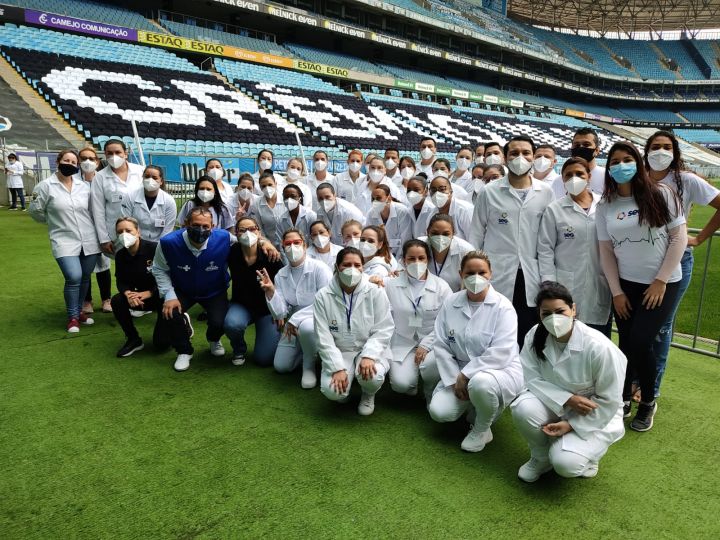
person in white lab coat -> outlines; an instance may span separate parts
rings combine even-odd
[[[318,291],[327,285],[332,277],[331,269],[321,262],[307,257],[304,233],[296,229],[289,229],[282,235],[282,247],[289,264],[280,269],[273,281],[265,269],[258,271],[260,286],[265,293],[268,308],[282,330],[282,334],[274,356],[274,368],[280,373],[288,373],[294,371],[302,361],[301,387],[307,389],[314,388],[317,383],[315,364],[318,351],[313,322],[313,303]]]
[[[455,236],[454,222],[451,217],[445,214],[435,214],[431,219],[427,231],[427,236],[420,236],[419,239],[428,243],[431,248],[431,255],[429,265],[430,272],[446,281],[453,292],[459,291],[462,285],[460,274],[460,265],[463,258],[468,252],[473,251],[473,246],[464,240]]]
[[[253,177],[250,173],[244,173],[239,176],[237,190],[235,195],[236,201],[233,206],[235,209],[235,213],[234,218],[236,222],[241,218],[249,215],[253,206],[256,205],[261,196],[255,194],[255,181]]]
[[[198,178],[194,187],[194,198],[188,201],[180,210],[177,217],[177,224],[180,228],[185,227],[188,219],[191,213],[194,208],[201,207],[209,211],[212,216],[213,223],[213,227],[230,231],[234,230],[235,224],[229,209],[223,202],[218,190],[216,182],[210,177],[205,175]]]
[[[415,236],[415,231],[417,226],[418,220],[422,214],[422,211],[425,205],[433,204],[427,200],[427,178],[422,175],[414,176],[407,180],[405,198],[408,202],[407,206],[410,211],[410,216],[413,221],[412,235]]]
[[[395,257],[400,257],[402,252],[402,245],[413,237],[414,220],[411,215],[411,211],[404,205],[394,201],[391,196],[389,187],[385,185],[379,185],[372,191],[372,206],[366,220],[366,225],[380,225],[384,227],[390,249]]]
[[[100,249],[96,231],[90,211],[90,186],[78,175],[79,156],[75,150],[64,150],[57,155],[57,172],[41,182],[35,187],[29,209],[30,217],[41,223],[47,223],[52,252],[65,279],[64,296],[68,321],[66,330],[70,333],[77,333],[80,329],[80,324],[91,325],[95,321],[80,311]]]
[[[560,176],[554,169],[557,164],[557,159],[555,150],[553,146],[549,144],[542,144],[537,146],[534,154],[532,175],[535,179],[544,181],[549,187],[553,188],[555,180]]]
[[[262,194],[250,211],[248,216],[254,219],[259,223],[264,236],[275,246],[279,246],[280,240],[278,230],[282,215],[286,210],[281,195],[283,191],[278,191],[278,186],[272,173],[265,172],[260,175],[259,184]]]
[[[115,227],[116,220],[122,216],[122,203],[131,191],[142,187],[142,180],[143,170],[142,166],[127,162],[127,147],[123,141],[116,139],[109,139],[104,146],[104,153],[108,166],[102,169],[93,180],[91,188],[92,212],[98,239],[101,245],[102,252],[108,255],[113,255],[116,250],[123,246],[114,245],[116,236]]]
[[[17,202],[19,198],[22,211],[26,211],[23,179],[24,167],[23,163],[17,159],[17,154],[11,153],[7,157],[7,161],[4,167],[5,173],[7,176],[7,187],[11,193],[12,201],[9,210],[17,210]]]
[[[588,188],[590,172],[587,162],[581,158],[569,158],[562,166],[562,177],[565,182],[567,195],[549,205],[542,217],[538,239],[537,251],[541,282],[550,281],[560,283],[569,289],[577,304],[577,319],[610,338],[611,332],[611,311],[612,297],[600,264],[595,215],[600,196],[591,192]]]
[[[367,215],[372,210],[372,195],[375,189],[380,185],[384,185],[390,190],[390,194],[396,201],[400,201],[403,196],[402,190],[387,177],[384,162],[379,157],[375,157],[368,163],[368,172],[365,179],[357,188],[354,204],[360,210],[363,215]]]
[[[421,160],[416,169],[416,173],[424,173],[428,179],[432,179],[433,175],[432,165],[435,161],[436,147],[436,142],[434,138],[427,136],[420,139],[419,151]]]
[[[530,174],[535,147],[532,139],[526,136],[515,136],[504,146],[504,153],[508,169],[508,177],[489,184],[478,194],[472,221],[471,244],[487,253],[494,265],[493,284],[496,290],[511,300],[518,316],[518,341],[521,346],[526,333],[537,321],[537,312],[534,306],[534,300],[540,284],[540,278],[537,257],[537,240],[541,217],[546,208],[554,199],[552,190],[543,182],[532,178]]]
[[[280,190],[284,186],[285,180],[282,176],[276,172],[273,172],[274,153],[268,149],[263,149],[258,154],[257,158],[258,170],[252,174],[256,188],[255,195],[261,195],[261,189],[259,184],[260,176],[264,173],[271,173],[275,179],[276,185]]]
[[[335,275],[329,285],[318,291],[313,309],[314,324],[322,366],[321,377],[321,391],[329,400],[345,402],[349,399],[352,382],[356,378],[362,390],[358,413],[362,415],[373,414],[375,406],[375,395],[382,386],[389,367],[388,350],[394,327],[388,299],[384,289],[371,283],[363,271],[362,254],[355,248],[347,247],[338,254]]]
[[[384,155],[384,163],[386,171],[386,176],[391,180],[394,185],[400,187],[403,183],[403,177],[400,171],[400,166],[401,162],[400,157],[400,151],[396,148],[386,148]]]
[[[212,158],[206,161],[205,168],[205,174],[215,180],[217,188],[223,203],[228,209],[232,217],[237,210],[237,199],[234,191],[231,185],[230,178],[225,178],[226,172],[220,159]]]
[[[458,200],[463,200],[468,202],[472,202],[471,194],[465,189],[463,185],[453,180],[453,170],[450,161],[444,158],[437,158],[432,166],[433,174],[431,180],[438,177],[448,178],[453,188],[453,197]],[[459,173],[459,178],[467,178],[471,175],[466,169],[465,174]],[[461,158],[461,163],[464,163],[464,158]]]
[[[143,187],[133,191],[123,202],[123,216],[135,218],[138,222],[144,240],[156,242],[162,237],[173,231],[177,217],[177,207],[174,198],[163,189],[165,183],[162,169],[153,165],[146,167],[143,176]]]
[[[589,189],[594,193],[602,195],[604,191],[606,169],[597,164],[597,158],[601,152],[600,141],[597,132],[592,128],[588,127],[584,127],[577,130],[573,136],[571,144],[571,156],[583,158],[588,162],[591,172],[589,184]],[[565,195],[564,184],[561,178],[556,178],[553,183],[553,188],[556,198],[561,198]]]
[[[416,176],[416,171],[417,167],[415,162],[411,157],[406,155],[401,157],[398,166],[398,170],[402,178],[401,186],[407,187],[407,184],[410,179]]]
[[[390,344],[392,356],[390,367],[390,383],[393,391],[414,396],[417,392],[419,373],[422,373],[424,390],[428,402],[439,380],[439,375],[433,353],[434,333],[434,323],[440,308],[447,297],[451,295],[452,291],[445,281],[429,272],[430,248],[424,241],[411,239],[402,246],[404,270],[397,278],[386,278],[384,282],[386,293],[390,302],[395,328]]]
[[[497,142],[492,141],[485,143],[484,149],[484,163],[487,165],[505,165],[505,159],[502,145]]]
[[[288,160],[285,179],[286,185],[293,185],[302,191],[303,197],[303,204],[306,208],[311,209],[313,208],[313,191],[306,183],[307,172],[304,160],[300,158],[292,158]],[[284,192],[284,185],[282,188]]]
[[[394,269],[393,258],[383,226],[367,226],[362,229],[358,248],[363,255],[363,270],[366,275],[371,276],[387,277]]]
[[[531,458],[518,471],[519,479],[533,483],[543,474],[553,469],[562,477],[595,477],[598,472],[598,463],[610,445],[624,436],[622,390],[627,361],[624,355],[608,338],[576,319],[576,309],[569,291],[558,283],[548,282],[543,284],[536,301],[542,323],[535,326],[527,335],[521,354],[521,360],[526,388],[510,407],[518,430],[530,447]]]
[[[320,220],[318,220],[310,224],[309,233],[311,244],[307,249],[307,253],[308,257],[315,259],[324,263],[332,270],[335,266],[336,255],[341,251],[343,246],[332,243],[330,239],[330,230],[327,224]]]
[[[473,206],[469,202],[456,198],[454,192],[455,188],[446,177],[438,176],[431,181],[429,186],[430,204],[426,202],[422,209],[415,226],[415,236],[418,237],[425,233],[432,217],[437,214],[447,214],[453,218],[455,225],[455,235],[462,239],[469,241],[471,224],[473,215]]]
[[[363,225],[357,220],[348,220],[341,226],[342,244],[345,247],[354,247],[359,249]]]
[[[304,238],[309,238],[310,234],[310,225],[318,219],[316,213],[305,205],[305,195],[299,184],[287,184],[284,188],[282,194],[285,209],[282,213],[278,222],[277,237],[281,239],[286,231],[293,228],[300,230],[303,234]],[[278,250],[283,246],[278,245]]]
[[[331,184],[327,183],[320,185],[317,190],[318,208],[317,217],[324,222],[330,227],[332,243],[342,244],[342,228],[345,223],[350,220],[355,220],[361,223],[364,222],[364,216],[355,205],[337,196],[335,190]]]
[[[312,205],[313,210],[317,211],[318,207],[317,203],[316,192],[318,186],[323,183],[330,183],[334,187],[337,193],[337,186],[335,180],[335,176],[328,171],[329,163],[329,158],[327,153],[322,150],[317,150],[313,155],[313,172],[306,177],[307,184],[311,191],[312,195]]]
[[[456,155],[455,168],[449,178],[452,183],[458,185],[467,193],[469,198],[465,200],[471,200],[474,191],[473,174],[474,152],[471,146],[461,146]]]
[[[338,197],[350,203],[355,203],[356,197],[360,187],[363,183],[366,175],[361,172],[363,165],[363,154],[358,150],[350,150],[347,161],[348,166],[347,170],[336,175],[334,183],[329,183],[332,187]]]
[[[434,350],[440,381],[434,391],[428,409],[431,417],[438,422],[454,422],[472,408],[475,416],[472,426],[461,444],[462,449],[469,452],[480,452],[493,438],[491,425],[522,390],[523,378],[517,342],[517,318],[511,302],[489,285],[492,274],[491,264],[486,254],[480,251],[471,251],[463,257],[460,272],[465,289],[449,296],[441,307],[436,320]]]

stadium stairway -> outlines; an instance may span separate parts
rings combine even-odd
[[[599,46],[606,50],[611,60],[619,66],[625,69],[629,69],[636,77],[641,78],[643,77],[638,73],[637,69],[633,65],[629,68],[623,65],[616,59],[615,52],[606,44],[604,40],[600,39],[596,42],[600,45]]]
[[[86,145],[85,139],[46,101],[40,96],[4,58],[0,56],[0,76],[10,88],[14,90],[22,101],[17,100],[19,106],[23,106],[22,102],[31,108],[40,118],[56,132],[56,136],[50,134],[45,137],[49,145],[51,140],[56,141],[55,145],[62,141],[64,146],[81,148]],[[13,95],[3,96],[3,108],[12,120],[12,107]]]
[[[666,61],[666,56],[664,52],[655,44],[651,41],[648,42],[650,48],[657,54],[659,63],[665,68],[673,72],[678,79],[685,79],[680,69],[675,70],[674,71]]]

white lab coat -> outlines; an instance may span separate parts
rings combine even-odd
[[[277,223],[277,230],[276,232],[278,240],[277,248],[281,250],[281,242],[283,233],[291,228],[299,229],[305,237],[306,241],[310,242],[310,225],[317,220],[317,215],[313,210],[301,205],[298,208],[298,215],[295,223],[293,223],[289,212],[283,204],[283,210]]]
[[[116,238],[115,225],[116,221],[122,214],[122,203],[132,191],[142,187],[142,183],[144,168],[140,165],[127,162],[128,170],[127,180],[124,182],[115,174],[110,166],[105,167],[96,174],[91,184],[92,204],[92,211],[98,239],[101,244],[112,241]]]
[[[397,278],[385,278],[385,290],[390,302],[395,328],[390,344],[393,362],[402,362],[409,353],[419,346],[428,351],[432,351],[435,339],[434,328],[436,318],[443,303],[452,293],[450,288],[445,281],[430,273],[428,274],[419,304],[417,304],[406,272],[402,272]]]
[[[7,175],[7,188],[19,189],[24,187],[22,176],[24,172],[24,165],[18,159],[14,163],[10,164],[9,162],[5,163],[5,167],[9,172]]]
[[[456,198],[453,194],[450,204],[448,214],[453,218],[455,231],[455,236],[465,240],[470,241],[470,232],[473,215],[473,206],[470,202]],[[439,212],[438,208],[427,198],[421,212],[416,221],[415,230],[415,236],[418,237],[427,234],[427,228],[432,217]]]
[[[148,210],[144,188],[141,187],[130,193],[124,200],[122,206],[124,215],[138,219],[141,233],[143,239],[157,242],[162,237],[173,231],[177,217],[177,207],[174,198],[162,189],[159,190],[153,207]]]
[[[345,200],[336,197],[336,203],[330,213],[326,213],[321,204],[317,214],[317,219],[322,221],[330,228],[331,236],[331,242],[342,245],[342,225],[349,220],[355,220],[364,225],[364,216],[355,205]]]
[[[440,266],[436,265],[434,259],[434,254],[431,247],[431,259],[428,263],[428,268],[430,272],[442,278],[450,287],[453,292],[457,292],[461,289],[462,285],[460,274],[460,269],[462,258],[470,251],[474,250],[473,246],[463,239],[454,236],[449,247],[449,251],[444,263]],[[428,236],[421,236],[418,239],[428,243]]]
[[[268,204],[267,199],[263,196],[259,198],[254,206],[250,208],[249,216],[254,218],[258,223],[265,237],[275,246],[279,246],[280,242],[280,238],[278,234],[282,214],[287,211],[282,201],[280,194],[278,193],[275,205],[272,209]]]
[[[238,204],[236,195],[232,185],[229,183],[221,180],[216,182],[221,199],[228,209],[230,215],[234,217],[237,209],[237,204]],[[221,182],[223,189],[220,189]]]
[[[285,178],[277,172],[273,172],[273,176],[275,180],[278,193],[278,197],[280,198],[282,193],[282,189],[286,184]],[[259,184],[260,171],[256,171],[252,175],[254,182],[254,190],[253,190],[256,195],[263,195]]]
[[[55,174],[35,186],[33,193],[33,199],[29,206],[30,216],[35,220],[42,223],[47,223],[52,252],[55,258],[80,255],[81,251],[86,255],[101,253],[96,230],[93,222],[91,212],[91,195],[90,186],[77,175],[73,176],[71,189],[69,192]]]
[[[303,177],[294,182],[287,181],[287,178],[282,188],[283,189],[289,185],[295,186],[300,189],[303,195],[303,202],[302,206],[306,208],[311,210],[314,208],[313,203],[313,198],[317,194],[307,185],[305,177]],[[278,197],[280,200],[282,194],[282,190],[281,189]]]
[[[560,353],[547,342],[543,352],[546,359],[542,361],[535,353],[532,344],[538,324],[527,333],[521,357],[526,389],[512,406],[532,397],[537,398],[556,415],[570,423],[575,434],[583,441],[579,441],[574,437],[563,437],[562,449],[580,454],[590,459],[596,459],[604,453],[608,446],[624,436],[622,393],[627,362],[626,357],[612,342],[599,332],[588,327],[580,321],[575,321],[572,334],[565,348]],[[574,393],[593,400],[599,406],[584,417],[563,406]]]
[[[317,292],[327,285],[332,278],[332,272],[325,264],[306,256],[305,260],[302,265],[302,273],[297,284],[292,276],[291,267],[287,265],[280,269],[274,278],[275,293],[271,299],[266,301],[274,320],[284,319],[298,329],[302,322],[313,317],[313,305]]]
[[[525,282],[526,306],[534,306],[540,283],[540,277],[537,259],[537,238],[542,216],[546,208],[554,199],[552,189],[543,182],[533,179],[531,188],[523,202],[512,189],[506,176],[489,184],[478,193],[472,224],[470,243],[488,254],[492,265],[492,285],[502,294],[512,300],[518,268],[522,268]]]
[[[537,249],[540,274],[540,281],[556,281],[568,288],[577,306],[577,318],[586,324],[603,325],[609,320],[612,298],[608,284],[600,265],[595,216],[596,208],[601,196],[593,193],[593,200],[588,214],[568,195],[550,204],[543,215],[539,232]]]
[[[382,278],[388,277],[394,269],[392,262],[388,263],[382,256],[375,256],[363,265],[364,274],[371,276],[378,276]]]
[[[371,225],[380,225],[384,226],[385,231],[389,246],[394,256],[397,258],[402,256],[402,247],[405,242],[413,238],[413,233],[414,221],[410,210],[405,206],[399,203],[391,202],[387,222],[384,223],[379,213],[372,209],[367,213],[366,226]]]
[[[363,183],[357,186],[354,204],[364,215],[368,215],[372,207],[372,191],[375,189],[370,187],[368,177],[366,177]],[[379,183],[379,185],[384,185],[388,187],[390,191],[390,196],[397,201],[403,201],[403,191],[388,178],[384,177]]]
[[[389,346],[394,327],[390,309],[390,303],[384,290],[369,282],[367,277],[363,275],[352,296],[352,310],[348,310],[351,295],[344,294],[348,302],[347,308],[343,297],[343,293],[336,274],[327,286],[320,290],[317,294],[313,309],[315,330],[323,372],[332,373],[347,369],[347,363],[343,357],[356,359],[367,357],[384,366],[386,372],[389,367]]]
[[[460,372],[470,379],[479,372],[484,372],[493,376],[499,386],[504,405],[509,404],[521,392],[523,385],[523,376],[517,342],[517,315],[510,301],[490,286],[485,299],[473,314],[468,302],[467,291],[460,291],[448,297],[439,311],[435,324],[435,334],[434,351],[442,387],[454,385]]]
[[[318,207],[317,200],[317,187],[323,183],[327,183],[333,186],[337,195],[338,190],[334,175],[327,173],[324,180],[319,180],[316,175],[316,172],[312,172],[306,177],[306,181],[308,186],[311,191],[312,199],[312,209],[317,211]]]
[[[366,182],[366,175],[360,172],[357,180],[353,181],[350,176],[349,169],[335,176],[335,182],[336,196],[351,203],[355,203],[358,194],[361,186]]]
[[[307,249],[307,256],[324,263],[332,270],[335,268],[337,254],[344,248],[341,246],[330,242],[330,251],[327,253],[319,253],[314,245],[310,245]]]

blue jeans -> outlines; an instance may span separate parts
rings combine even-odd
[[[674,320],[681,301],[690,284],[694,263],[694,259],[692,250],[686,249],[681,260],[682,276],[679,286],[678,293],[674,301],[670,314],[657,335],[653,347],[653,351],[657,361],[657,373],[655,385],[655,398],[660,395],[660,385],[665,371],[673,334]]]
[[[270,314],[254,317],[248,309],[238,303],[231,303],[226,315],[224,323],[224,330],[231,343],[235,355],[246,353],[248,348],[244,338],[246,328],[251,324],[255,324],[256,335],[252,358],[255,363],[263,367],[267,367],[272,365],[280,337],[278,330]]]
[[[80,316],[82,303],[86,295],[90,283],[90,279],[97,260],[98,254],[86,255],[81,251],[80,255],[74,256],[61,257],[56,259],[65,279],[64,292],[64,297],[68,319],[79,319]]]

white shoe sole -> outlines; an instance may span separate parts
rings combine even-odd
[[[136,352],[137,352],[144,349],[144,343],[136,347],[127,353],[119,357],[124,358],[125,358],[130,356]]]
[[[461,443],[461,449],[466,452],[473,453],[481,452],[491,441],[492,443],[493,437],[492,432],[490,432],[481,445],[470,446],[463,443]]]

